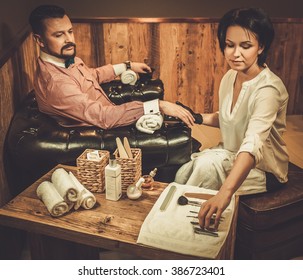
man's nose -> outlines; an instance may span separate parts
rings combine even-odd
[[[68,43],[70,42],[74,42],[74,38],[73,34],[66,34],[65,38],[65,42]]]

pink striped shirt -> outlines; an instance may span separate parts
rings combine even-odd
[[[38,105],[40,111],[49,115],[56,119],[59,124],[63,126],[89,126],[93,125],[105,129],[132,124],[144,114],[143,103],[138,101],[131,102],[120,105],[113,104],[108,98],[102,89],[99,84],[113,80],[116,77],[113,66],[109,64],[98,68],[88,68],[80,58],[76,57],[75,64],[69,66],[69,68],[64,68],[44,60],[38,58],[36,77],[34,84],[35,92]]]

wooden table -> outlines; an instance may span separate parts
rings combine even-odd
[[[100,248],[117,251],[124,253],[130,253],[141,258],[154,259],[195,259],[195,257],[140,245],[136,243],[142,223],[157,199],[167,184],[163,183],[157,183],[155,188],[151,191],[145,191],[139,200],[129,200],[124,193],[121,199],[118,202],[106,200],[104,193],[96,194],[97,204],[93,209],[85,210],[81,208],[76,211],[70,211],[65,215],[58,218],[51,217],[43,203],[37,198],[36,191],[37,186],[45,180],[49,180],[54,168],[45,175],[0,209],[0,224],[5,226],[19,229],[27,231],[29,235],[31,254],[32,259],[94,259],[99,257],[99,252]],[[235,232],[236,228],[237,210],[235,213],[230,233],[218,257],[220,259],[233,259]],[[56,168],[62,167],[73,172],[76,176],[76,167],[58,165]],[[103,220],[104,215],[112,216],[110,222],[104,223]]]

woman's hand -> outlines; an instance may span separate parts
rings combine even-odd
[[[232,196],[223,191],[219,191],[216,195],[208,200],[202,204],[198,215],[199,223],[201,227],[201,228],[205,228],[208,229],[213,228],[217,230],[219,225],[220,219],[224,211],[228,206],[230,204],[231,198]],[[212,216],[213,218],[215,217],[214,227],[210,227],[210,223]]]
[[[151,69],[147,64],[138,62],[132,62],[130,63],[131,67],[131,71],[132,70],[137,73],[150,73],[151,71]]]
[[[215,222],[214,227],[217,231],[219,224],[220,218],[223,212],[228,206],[234,193],[236,192],[246,178],[250,171],[255,165],[255,161],[254,156],[247,152],[240,152],[237,157],[233,165],[232,169],[230,173],[224,182],[219,191],[214,197],[203,203],[201,207],[198,215],[199,223],[202,228],[210,228],[210,221],[213,214],[215,214]]]
[[[191,113],[187,110],[181,106],[175,104],[167,101],[159,100],[159,105],[161,112],[167,115],[179,118],[180,119],[187,125],[189,126],[189,127],[194,125],[194,122],[195,120]]]

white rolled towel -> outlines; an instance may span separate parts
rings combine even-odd
[[[136,85],[135,84],[138,78],[137,74],[132,70],[129,69],[125,71],[121,74],[121,82],[124,84]]]
[[[59,194],[57,190],[52,183],[48,181],[44,181],[38,186],[36,191],[37,195],[42,201],[45,205],[49,212],[52,216],[57,217],[61,216],[69,211],[69,205],[64,201],[63,197]]]
[[[137,120],[136,124],[136,128],[140,131],[145,133],[152,134],[157,130],[160,129],[163,123],[163,118],[161,114],[160,113],[158,114],[150,114],[144,115]]]
[[[74,206],[75,211],[76,210],[81,206],[85,209],[90,209],[95,205],[96,201],[96,199],[94,195],[82,185],[74,175],[72,172],[69,172],[69,175],[74,184],[77,189],[79,193],[78,199]]]
[[[57,168],[53,173],[51,177],[51,180],[55,187],[59,193],[64,199],[68,204],[73,203],[75,203],[78,199],[79,193],[68,173],[62,168]]]

